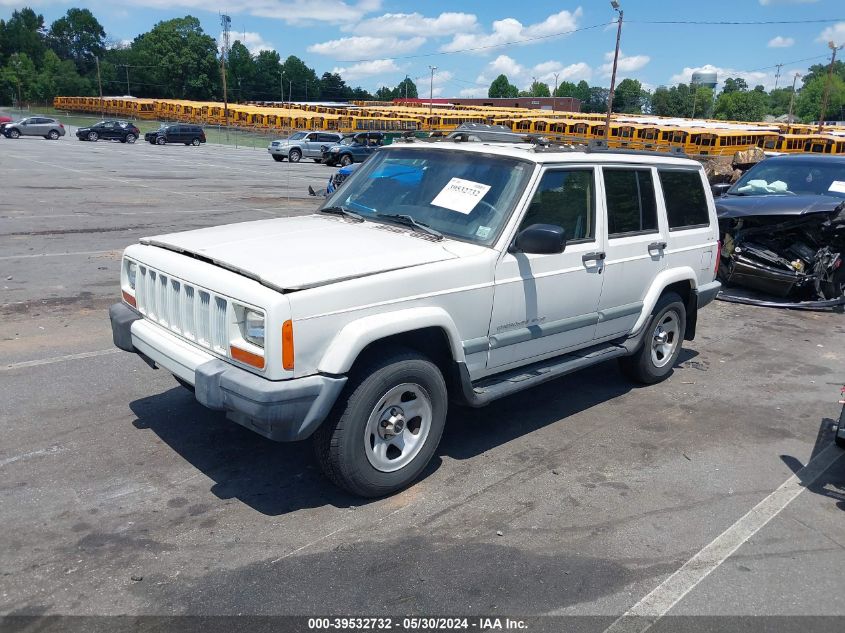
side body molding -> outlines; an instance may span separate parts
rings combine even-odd
[[[394,335],[430,327],[440,328],[445,331],[450,345],[453,360],[463,362],[465,358],[464,351],[458,330],[450,315],[443,308],[433,307],[421,307],[368,316],[352,322],[343,327],[335,336],[319,363],[317,368],[320,373],[339,375],[348,372],[361,351],[370,343]]]

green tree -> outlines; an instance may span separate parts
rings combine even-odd
[[[722,94],[729,94],[735,92],[743,92],[748,90],[747,82],[741,78],[726,78],[723,85]]]
[[[750,91],[737,91],[719,94],[714,111],[716,118],[721,119],[745,121],[753,122],[762,120],[768,109],[768,100],[767,95],[755,90]]]
[[[830,64],[815,64],[810,66],[807,72],[803,75],[802,84],[806,86],[807,84],[820,77],[826,77],[829,72]],[[833,74],[836,75],[845,80],[845,63],[841,60],[834,61]]]
[[[557,88],[554,92],[554,96],[561,97],[573,97],[577,98],[578,88],[573,82],[564,81],[559,84]]]
[[[41,70],[38,74],[32,87],[32,98],[37,101],[47,103],[51,102],[54,97],[60,95],[89,96],[94,95],[93,84],[89,79],[80,75],[74,61],[69,59],[61,60],[54,51],[48,50],[44,56]]]
[[[529,94],[526,96],[537,97],[550,97],[551,93],[549,87],[546,83],[535,81],[534,80],[529,88]]]
[[[589,113],[603,113],[607,112],[607,105],[609,94],[609,89],[595,86],[589,88],[589,93],[587,99],[582,102],[582,111]]]
[[[394,98],[418,98],[418,90],[416,84],[407,76],[396,88],[394,92],[395,96]]]
[[[255,57],[254,70],[254,98],[265,100],[276,100],[282,98],[282,87],[286,96],[288,86],[281,76],[282,66],[279,54],[273,50],[262,50]],[[279,85],[283,82],[283,86]]]
[[[254,59],[248,49],[239,40],[235,40],[230,49],[227,61],[227,71],[228,93],[233,96],[239,101],[246,101],[253,98],[256,71]]]
[[[519,92],[518,88],[509,82],[508,78],[504,74],[500,74],[491,84],[488,90],[488,97],[493,98],[513,98],[518,96]]]
[[[0,64],[10,59],[14,54],[22,54],[35,64],[39,64],[46,48],[42,34],[44,27],[44,19],[42,15],[36,13],[29,7],[19,10],[15,10],[7,22],[0,20]]]
[[[789,109],[789,105],[793,92],[792,87],[790,87],[773,89],[769,94],[769,104],[768,113],[776,117],[782,115],[787,114]]]
[[[302,60],[295,56],[289,56],[285,61],[283,65],[284,75],[284,79],[287,84],[285,87],[286,91],[286,99],[290,99],[296,101],[303,101],[307,98],[313,100],[319,98],[319,80],[314,70],[308,67]],[[289,90],[292,91],[292,96],[287,96]]]
[[[795,110],[798,117],[805,122],[817,121],[820,117],[821,104],[827,80],[827,76],[817,76],[803,86],[796,99]],[[831,79],[829,96],[825,116],[825,120],[838,119],[842,114],[842,110],[845,105],[845,81],[835,73]]]
[[[383,86],[376,91],[375,95],[375,99],[381,101],[391,101],[395,96],[394,90]]]
[[[614,91],[614,95],[612,107],[614,112],[627,113],[642,113],[643,107],[646,103],[648,98],[648,93],[642,87],[641,83],[635,79],[626,78],[621,81]]]
[[[209,99],[216,95],[220,80],[216,41],[202,30],[198,19],[192,16],[187,16],[157,23],[150,31],[139,36],[132,42],[130,58],[135,68],[131,69],[134,83],[133,93],[142,96],[156,96],[168,98],[199,99]]]
[[[48,41],[51,48],[60,59],[72,60],[80,73],[86,73],[92,71],[95,66],[95,59],[103,55],[105,48],[105,32],[102,26],[89,9],[70,8],[64,17],[58,19],[52,23],[48,36]]]
[[[0,71],[0,91],[5,95],[10,95],[15,102],[31,102],[37,98],[37,93],[34,89],[37,77],[36,65],[26,53],[13,53]]]
[[[351,91],[339,74],[335,73],[324,72],[320,80],[320,90],[321,98],[328,101],[341,101],[348,100],[351,93]]]

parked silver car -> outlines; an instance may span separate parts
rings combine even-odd
[[[343,135],[339,133],[321,132],[296,132],[288,138],[274,141],[268,146],[268,151],[275,161],[281,161],[286,158],[291,162],[299,162],[303,157],[312,159],[316,162],[320,162],[322,158],[322,147],[336,144],[342,139]]]
[[[62,123],[53,118],[41,117],[36,116],[34,117],[28,117],[16,122],[7,124],[2,133],[8,138],[16,139],[22,136],[40,136],[48,139],[55,140],[65,135],[66,131]]]

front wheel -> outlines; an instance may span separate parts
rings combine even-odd
[[[396,349],[361,365],[353,374],[330,418],[315,432],[314,445],[317,459],[326,475],[336,484],[354,494],[365,497],[379,497],[402,489],[418,477],[434,455],[444,429],[448,403],[446,384],[438,367],[427,358],[411,350]]]
[[[289,153],[288,158],[289,162],[293,163],[297,163],[301,160],[302,155],[301,151],[297,149],[292,149]]]
[[[342,156],[340,161],[341,165],[345,167],[350,165],[354,162],[352,157],[350,155],[346,154]]]
[[[14,139],[18,139],[20,137],[20,133],[17,129],[13,129],[8,132],[7,136],[10,138]]]
[[[673,291],[661,296],[656,305],[648,322],[645,336],[640,348],[635,354],[619,359],[620,368],[625,375],[634,381],[646,384],[653,384],[663,380],[670,375],[680,353],[685,334],[686,320],[686,310],[682,298]]]
[[[274,161],[278,162],[282,162],[284,157],[280,155],[273,154],[271,155]]]
[[[98,140],[98,133],[92,131],[88,133],[87,137],[88,141],[94,142]]]
[[[162,145],[162,146],[166,144],[166,140],[165,137],[157,137],[155,142],[156,142],[157,145]]]

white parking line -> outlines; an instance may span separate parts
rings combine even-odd
[[[18,369],[51,364],[73,360],[97,357],[113,354],[122,351],[116,348],[110,348],[108,349],[100,350],[67,355],[56,357],[13,363],[0,367],[0,371],[8,371]]]
[[[689,560],[674,573],[629,609],[606,629],[604,633],[644,633],[670,610],[703,580],[784,509],[807,487],[814,482],[845,453],[835,445],[831,444],[763,500]]]
[[[22,255],[14,255],[0,256],[0,260],[31,259],[31,258],[52,257],[79,256],[98,255],[114,253],[119,254],[121,250],[104,250],[102,251],[87,251],[77,252],[55,253],[26,254]]]

